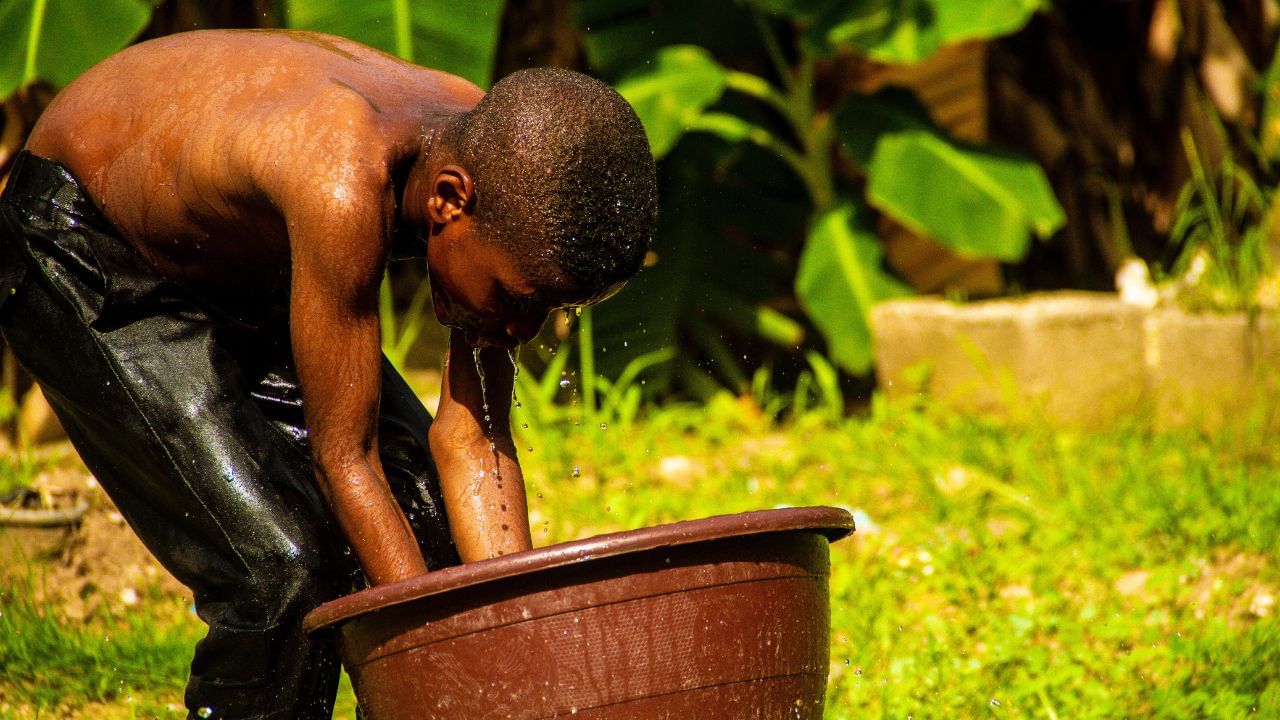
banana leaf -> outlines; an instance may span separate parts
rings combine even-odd
[[[504,4],[503,0],[474,0],[465,3],[449,2],[445,0],[375,0],[356,2],[341,0],[284,0],[288,27],[317,31],[346,37],[396,55],[417,64],[459,75],[482,87],[490,85]]]

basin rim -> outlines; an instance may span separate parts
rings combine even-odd
[[[777,532],[809,531],[823,535],[830,541],[839,540],[855,530],[850,512],[827,505],[754,511],[689,520],[596,536],[446,568],[397,582],[376,586],[333,600],[314,609],[304,619],[303,629],[309,633],[327,630],[361,615],[463,588],[549,569],[626,554],[715,540]]]

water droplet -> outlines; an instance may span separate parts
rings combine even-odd
[[[522,423],[521,426],[524,429],[528,429],[528,427],[529,427],[527,423]]]
[[[599,426],[601,430],[607,430],[607,423],[601,421],[600,426]]]
[[[567,377],[562,379],[558,382],[560,387],[565,388],[570,385],[570,381]]]
[[[578,306],[574,308],[575,314],[580,317],[582,315],[583,309],[581,306]]]
[[[862,669],[859,667],[855,669],[854,674],[859,677],[862,676]]]
[[[571,473],[572,477],[580,477],[581,473],[579,466],[574,466]]]
[[[472,348],[473,360],[480,384],[482,397],[482,406],[486,423],[490,423],[489,406],[487,400],[486,378],[480,358],[480,347]],[[487,427],[489,434],[492,434],[492,427]]]
[[[206,706],[201,706],[196,712],[197,716],[201,718],[206,719],[211,718],[213,714],[213,708]]]
[[[994,707],[1001,707],[1001,702],[994,698],[993,697],[990,701],[990,705]]]
[[[508,351],[508,355],[513,367],[512,402],[515,408],[520,409],[522,406],[517,396],[516,386],[520,371],[519,358],[520,346],[517,346],[514,351]]]

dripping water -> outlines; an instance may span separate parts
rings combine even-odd
[[[516,385],[518,380],[520,369],[519,361],[520,345],[513,350],[508,350],[508,356],[513,366],[512,391],[512,404],[514,408],[518,409],[522,407],[518,398]]]
[[[491,413],[487,397],[486,377],[481,360],[481,349],[473,346],[472,353],[474,366],[479,380],[482,398],[482,406],[486,437],[490,440],[488,446],[493,458],[493,467],[488,473],[495,481],[499,490],[503,487],[499,471],[499,456],[495,440]],[[486,473],[482,469],[478,477],[483,478]],[[478,483],[474,491],[479,492]]]
[[[488,437],[492,438],[492,423],[487,396],[486,379],[480,357],[481,351],[479,347],[472,348],[473,359],[476,371],[479,379],[482,396],[482,405],[486,427],[486,433]]]

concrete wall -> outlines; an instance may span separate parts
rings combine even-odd
[[[1102,424],[1122,414],[1151,413],[1157,425],[1201,424],[1213,426],[1280,399],[1280,318],[1270,314],[1251,319],[1241,315],[1192,314],[1172,309],[1149,310],[1122,302],[1108,293],[1059,292],[957,305],[937,298],[916,298],[879,304],[872,312],[877,371],[882,389],[892,397],[921,392],[962,408],[995,413],[1041,413],[1054,420],[1090,425]]]

